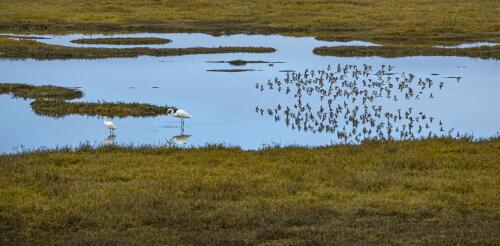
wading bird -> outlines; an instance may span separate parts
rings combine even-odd
[[[110,130],[110,135],[113,136],[114,134],[114,130],[118,129],[117,128],[115,124],[111,121],[107,118],[109,117],[103,117],[104,121],[104,125]]]
[[[169,108],[167,111],[168,114],[172,114],[173,116],[181,119],[181,128],[183,131],[184,127],[184,119],[187,118],[192,118],[192,116],[187,112],[185,110],[173,108]]]

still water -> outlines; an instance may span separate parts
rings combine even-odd
[[[38,116],[32,112],[28,100],[14,99],[7,95],[0,95],[0,153],[45,147],[75,146],[81,143],[100,144],[174,144],[182,146],[196,146],[214,143],[240,146],[245,149],[255,149],[268,145],[292,145],[315,146],[347,142],[356,143],[366,138],[417,138],[432,135],[472,135],[477,138],[496,136],[500,130],[500,61],[461,57],[349,58],[315,56],[312,51],[315,47],[341,45],[374,45],[366,42],[326,42],[308,38],[298,38],[275,35],[236,35],[215,37],[203,34],[134,34],[119,36],[156,37],[170,38],[174,42],[163,45],[137,45],[143,47],[172,47],[263,46],[277,48],[276,53],[258,54],[218,54],[169,57],[116,58],[92,60],[0,60],[0,82],[17,82],[37,85],[48,84],[70,87],[79,87],[85,94],[79,101],[111,101],[136,102],[176,106],[189,112],[194,117],[186,121],[184,132],[180,127],[180,121],[170,116],[143,118],[113,118],[118,128],[112,137],[99,118],[74,115],[60,118]],[[110,45],[78,45],[69,42],[75,38],[102,37],[102,35],[64,35],[38,41],[54,44],[88,47],[110,47]],[[272,64],[258,63],[237,67],[224,63],[214,63],[209,61],[227,61],[236,59],[281,62]],[[206,70],[229,69],[236,68],[256,70],[236,73],[212,72]]]

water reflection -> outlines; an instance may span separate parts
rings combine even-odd
[[[117,136],[113,134],[112,134],[108,136],[104,139],[104,142],[103,140],[104,145],[114,145],[116,142]]]
[[[398,105],[400,101],[423,100],[430,100],[435,97],[436,87],[441,91],[446,85],[443,81],[437,82],[430,78],[418,78],[411,73],[397,73],[392,65],[382,65],[376,68],[366,63],[362,66],[337,64],[334,68],[330,65],[324,70],[306,69],[303,73],[289,72],[281,79],[277,77],[264,83],[256,83],[255,88],[261,92],[268,91],[293,97],[293,105],[283,105],[279,104],[273,107],[267,107],[256,106],[255,111],[261,115],[266,115],[273,118],[277,122],[283,121],[287,127],[299,131],[318,133],[334,133],[340,142],[356,143],[366,139],[409,139],[446,134],[451,135],[455,129],[446,130],[442,122],[424,112],[415,110],[411,107],[398,107],[395,111],[390,109],[383,109],[388,101]]]
[[[182,145],[186,144],[188,141],[192,136],[193,135],[187,135],[182,133],[179,135],[173,136],[169,141],[169,143],[173,144]]]

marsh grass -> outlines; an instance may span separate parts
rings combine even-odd
[[[70,115],[98,116],[117,117],[149,117],[162,115],[166,115],[169,107],[165,106],[160,106],[143,103],[106,102],[70,102],[59,100],[42,100],[36,100],[30,103],[33,110],[36,114],[46,116],[58,118]]]
[[[16,97],[27,99],[47,99],[68,100],[80,98],[83,96],[83,92],[77,89],[63,87],[50,85],[35,86],[26,84],[18,83],[0,83],[0,94],[10,94]]]
[[[59,59],[91,59],[106,58],[127,57],[150,56],[175,56],[197,54],[239,53],[270,53],[275,51],[275,48],[261,47],[213,47],[207,48],[203,47],[183,48],[157,48],[159,49],[140,47],[142,48],[90,48],[72,47],[46,44],[30,40],[22,40],[0,39],[0,58],[5,58],[22,59],[31,58],[40,60]]]
[[[158,38],[135,37],[133,38],[120,38],[116,37],[118,38],[89,38],[72,40],[71,42],[73,43],[80,44],[98,44],[121,45],[137,45],[142,44],[146,45],[155,44],[166,44],[172,42],[170,39]]]
[[[500,59],[500,45],[488,46],[469,48],[446,48],[428,47],[416,46],[412,47],[404,46],[346,46],[324,47],[318,47],[313,50],[314,54],[325,56],[356,57],[374,56],[387,57],[423,56],[460,56],[487,59]]]
[[[314,1],[298,0],[293,1],[283,0],[253,0],[245,1],[229,0],[143,1],[139,2],[130,0],[105,1],[91,0],[87,1],[69,0],[49,1],[51,0],[29,1],[3,0],[0,9],[0,30],[7,32],[95,32],[202,32],[220,35],[234,33],[276,33],[303,36],[314,36],[322,39],[337,40],[359,40],[389,43],[404,43],[408,44],[423,43],[431,45],[484,41],[500,42],[500,18],[498,18],[498,0],[461,1],[457,0],[406,0],[402,1],[388,0],[358,0],[346,1],[318,0]]]
[[[500,183],[500,138],[475,142],[465,139],[439,138],[415,141],[367,141],[359,145],[345,145],[312,148],[294,147],[271,147],[255,151],[248,151],[216,145],[198,148],[105,146],[96,148],[85,145],[75,149],[42,150],[0,155],[0,238],[6,244],[63,244],[67,245],[126,244],[168,244],[183,245],[260,244],[385,245],[389,244],[408,245],[496,245],[499,240],[500,214],[498,199]]]
[[[50,85],[36,86],[18,83],[0,83],[0,94],[10,94],[16,97],[27,99],[35,99],[30,104],[34,112],[39,115],[59,118],[69,115],[104,116],[113,117],[149,117],[167,114],[167,110],[173,107],[164,106],[160,106],[142,103],[106,102],[76,102],[67,100],[77,99],[83,97],[83,92],[77,89],[68,88]]]

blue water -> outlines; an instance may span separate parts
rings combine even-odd
[[[121,144],[176,144],[184,146],[197,146],[209,143],[220,143],[240,146],[245,149],[255,149],[267,145],[297,145],[316,146],[344,142],[336,134],[293,129],[282,120],[275,121],[274,117],[256,112],[256,107],[273,108],[279,104],[293,106],[298,101],[294,96],[267,89],[262,91],[256,89],[256,83],[266,84],[269,79],[284,79],[286,75],[282,70],[292,70],[303,73],[305,69],[326,69],[329,64],[333,66],[350,64],[362,67],[366,63],[377,69],[384,65],[393,67],[394,77],[411,73],[417,78],[431,78],[435,85],[424,93],[433,93],[434,98],[402,99],[397,101],[379,97],[375,103],[389,113],[411,107],[414,112],[422,112],[442,122],[444,131],[439,131],[440,126],[431,126],[435,135],[447,135],[449,130],[453,128],[453,133],[468,134],[478,138],[494,136],[500,131],[500,88],[499,61],[459,57],[412,57],[387,59],[378,57],[356,58],[325,57],[313,55],[312,51],[315,47],[329,45],[373,45],[369,43],[357,42],[344,43],[318,41],[312,38],[298,38],[275,35],[239,35],[215,37],[203,34],[134,34],[129,36],[165,37],[172,39],[172,43],[164,45],[153,45],[149,47],[169,47],[264,46],[277,48],[277,52],[264,54],[222,54],[163,57],[120,58],[91,60],[56,60],[52,61],[20,60],[0,60],[0,82],[18,82],[38,85],[47,84],[80,88],[85,94],[81,101],[112,101],[135,102],[177,106],[189,112],[194,117],[186,122],[185,131],[181,131],[179,120],[170,116],[146,118],[116,118],[112,121],[118,126],[114,143]],[[13,152],[17,150],[70,145],[74,146],[83,143],[99,144],[113,142],[101,119],[75,115],[57,119],[35,115],[29,106],[30,100],[13,99],[8,95],[0,95],[0,152]],[[249,64],[243,67],[236,67],[226,64],[206,62],[235,59],[275,61],[283,62],[272,65],[264,64]],[[68,35],[64,36],[53,36],[40,42],[78,46],[68,42],[74,38],[89,37],[84,35]],[[206,72],[209,69],[229,69],[234,68],[255,69],[260,71],[233,73]],[[313,94],[302,99],[317,108],[322,102]],[[442,89],[438,88],[439,81],[445,83]],[[460,80],[444,77],[461,77]],[[341,103],[340,99],[334,103]]]

